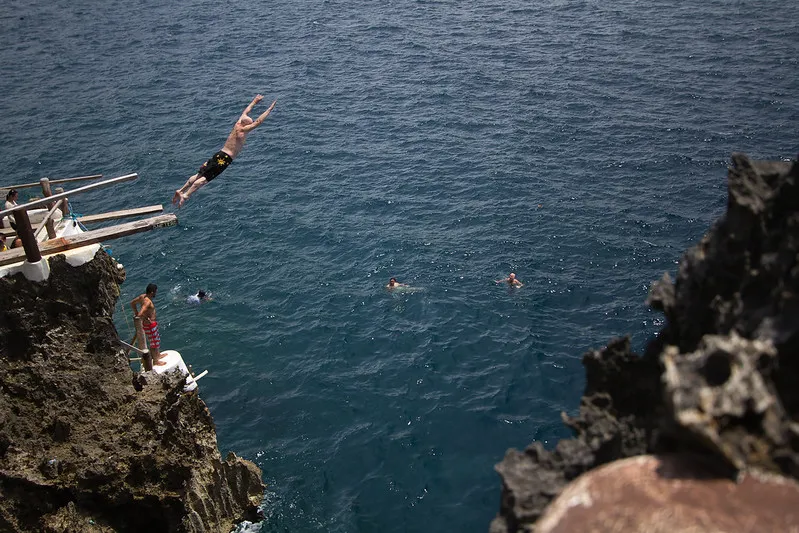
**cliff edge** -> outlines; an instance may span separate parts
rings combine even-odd
[[[214,424],[208,409],[197,394],[182,394],[183,379],[146,373],[146,385],[137,391],[127,357],[120,352],[112,316],[125,272],[101,249],[91,262],[72,268],[61,255],[50,258],[51,274],[47,282],[30,282],[20,274],[0,280],[0,530],[29,532],[229,532],[236,521],[255,518],[264,490],[259,467],[230,453],[224,460],[218,451]]]
[[[754,493],[775,489],[794,508],[799,502],[795,479],[799,479],[799,228],[799,163],[756,161],[734,153],[728,176],[728,211],[682,259],[675,283],[666,274],[650,291],[649,304],[664,313],[668,323],[648,345],[643,356],[632,352],[627,338],[612,340],[605,348],[585,354],[586,385],[577,416],[562,418],[576,436],[559,442],[551,452],[535,441],[522,452],[510,449],[496,468],[503,482],[500,512],[491,525],[491,533],[546,531],[616,531],[623,522],[625,531],[655,531],[651,515],[639,517],[640,530],[624,520],[675,503],[665,492],[682,497],[682,506],[667,516],[686,516],[691,503],[712,521],[713,504],[732,506],[732,494],[742,494],[741,505],[747,502],[745,478],[761,485]],[[538,518],[569,484],[568,499],[559,506],[558,520],[588,509],[586,521],[542,525]],[[600,500],[626,486],[629,514],[613,517],[618,501],[602,506]],[[771,518],[793,519],[791,514],[780,514],[765,501],[751,507]],[[594,470],[613,461],[647,454],[637,462]],[[595,520],[600,515],[617,525],[602,529]],[[715,531],[739,531],[742,522]],[[731,515],[733,511],[715,509],[717,518]],[[715,496],[706,502],[696,496],[711,493]],[[655,505],[641,506],[642,496]],[[657,493],[655,480],[663,486],[663,492]],[[628,478],[618,478],[620,472],[629,472]],[[744,521],[756,519],[754,515],[740,518]],[[698,524],[686,522],[687,531]],[[635,482],[641,490],[632,495]]]

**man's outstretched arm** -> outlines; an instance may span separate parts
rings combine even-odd
[[[263,99],[263,95],[257,94],[255,98],[253,100],[244,110],[241,115],[242,117],[249,114],[257,103],[258,103]]]
[[[243,131],[247,132],[251,131],[256,128],[264,121],[274,108],[276,104],[276,99],[266,111],[259,116],[253,123],[247,126],[243,127]]]

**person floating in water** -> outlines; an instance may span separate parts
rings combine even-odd
[[[135,298],[131,302],[131,306],[134,314],[134,318],[141,318],[144,332],[147,338],[149,347],[157,353],[156,360],[152,362],[155,365],[163,365],[167,363],[159,359],[163,355],[160,351],[160,335],[156,318],[156,312],[154,304],[152,300],[156,297],[157,291],[157,285],[151,283],[146,286],[146,292]],[[140,304],[142,309],[137,308]]]
[[[500,280],[496,280],[495,283],[501,283],[505,282],[512,287],[522,287],[523,283],[519,281],[516,277],[515,273],[510,273],[508,277]]]
[[[262,123],[274,108],[276,100],[272,103],[268,109],[255,120],[247,116],[256,104],[262,100],[263,96],[258,94],[245,109],[234,126],[222,149],[215,154],[200,167],[197,173],[190,177],[184,185],[174,193],[172,203],[181,207],[195,191],[214,179],[226,169],[238,155],[242,149],[248,134]]]
[[[192,295],[187,298],[187,302],[193,304],[200,304],[203,302],[210,301],[211,299],[210,294],[205,292],[204,290],[200,290],[194,295]]]
[[[389,283],[385,287],[390,290],[399,287],[409,287],[407,286],[409,285],[400,283],[396,280],[397,279],[393,277],[389,279]]]

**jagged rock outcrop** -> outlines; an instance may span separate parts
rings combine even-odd
[[[255,518],[264,488],[257,466],[232,454],[222,460],[217,447],[214,423],[206,406],[197,394],[183,394],[183,380],[174,375],[146,374],[146,385],[137,392],[126,356],[120,352],[112,316],[124,273],[102,249],[91,262],[79,267],[69,266],[61,255],[50,259],[51,277],[43,283],[28,282],[21,274],[0,279],[0,530],[31,532],[228,532],[236,521]]]
[[[727,214],[681,260],[676,283],[666,274],[650,291],[649,304],[666,314],[667,324],[641,356],[631,352],[627,339],[613,340],[605,349],[585,354],[586,388],[577,417],[563,419],[574,431],[576,437],[562,441],[550,452],[535,442],[523,452],[510,449],[497,468],[503,482],[500,513],[491,524],[492,533],[532,531],[547,505],[575,478],[603,464],[642,454],[690,454],[718,464],[714,475],[732,477],[750,469],[799,479],[799,282],[799,163],[754,161],[735,153],[730,173]]]

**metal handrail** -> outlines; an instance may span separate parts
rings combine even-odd
[[[56,184],[67,183],[77,181],[82,181],[102,178],[103,174],[95,174],[97,175],[92,175],[69,178],[58,179],[54,180],[50,180],[50,184]],[[31,183],[6,186],[0,186],[0,189],[6,190],[27,188],[34,187],[40,185],[40,182]]]

